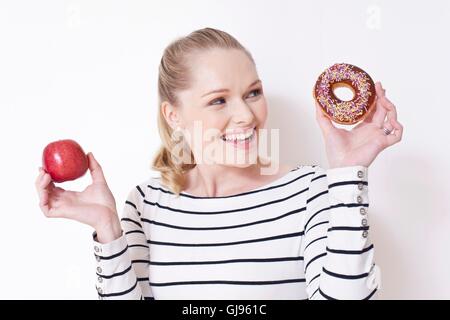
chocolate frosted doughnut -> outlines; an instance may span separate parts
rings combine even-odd
[[[355,66],[344,63],[335,64],[324,71],[319,77],[314,87],[314,96],[318,103],[321,107],[323,112],[332,120],[337,123],[349,125],[356,123],[364,119],[371,111],[375,104],[375,99],[376,95],[374,82],[366,72]],[[336,87],[342,87],[342,86],[350,88],[354,94],[353,100],[347,101],[343,101],[336,97],[333,91]]]

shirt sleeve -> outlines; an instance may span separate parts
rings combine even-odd
[[[149,282],[149,263],[150,255],[146,236],[142,227],[141,212],[140,214],[144,194],[139,186],[138,186],[130,192],[125,203],[121,220],[122,234],[119,238],[111,242],[103,244],[98,242],[96,238],[96,231],[93,235],[94,249],[94,253],[96,261],[96,286],[99,298],[100,299],[152,300],[153,298]]]
[[[380,270],[374,263],[374,247],[369,238],[368,210],[369,206],[368,189],[368,168],[363,166],[353,166],[336,168],[325,170],[317,165],[309,187],[303,226],[304,237],[301,247],[301,254],[304,258],[304,269],[308,299],[334,300],[339,299],[350,299],[354,300],[367,299],[376,299],[380,283]]]

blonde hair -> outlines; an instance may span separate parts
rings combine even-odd
[[[177,195],[184,189],[185,181],[185,173],[195,167],[195,160],[192,151],[188,150],[190,154],[190,162],[173,161],[172,157],[177,155],[171,153],[176,142],[171,139],[173,130],[168,124],[162,112],[161,104],[166,101],[176,107],[180,106],[176,93],[181,90],[185,90],[189,88],[190,83],[188,59],[189,56],[202,51],[212,49],[239,49],[246,53],[252,62],[255,63],[249,51],[244,47],[232,36],[226,32],[211,28],[205,28],[192,32],[187,36],[177,39],[168,45],[165,49],[159,66],[158,87],[159,100],[158,123],[159,133],[162,141],[162,145],[153,160],[152,169],[160,172],[162,183]]]

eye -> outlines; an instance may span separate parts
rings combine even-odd
[[[219,102],[221,102],[225,103],[225,99],[221,97],[222,98],[218,98],[213,100],[208,104],[211,105],[218,105],[223,104]],[[217,103],[218,101],[219,103]]]
[[[249,95],[250,98],[253,93],[255,94],[253,97],[261,95],[262,91],[261,89],[254,89],[256,90],[252,90]]]
[[[209,105],[220,105],[226,103],[225,98],[221,97],[216,99],[215,99],[210,102]],[[260,89],[256,89],[251,91],[248,97],[251,98],[256,97],[262,94],[262,90]]]

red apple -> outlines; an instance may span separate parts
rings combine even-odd
[[[86,172],[88,168],[88,160],[86,154],[78,143],[73,140],[67,139],[53,142],[47,145],[44,150],[42,157],[43,167],[46,172],[49,173],[54,182],[63,182],[77,179],[83,176]]]

